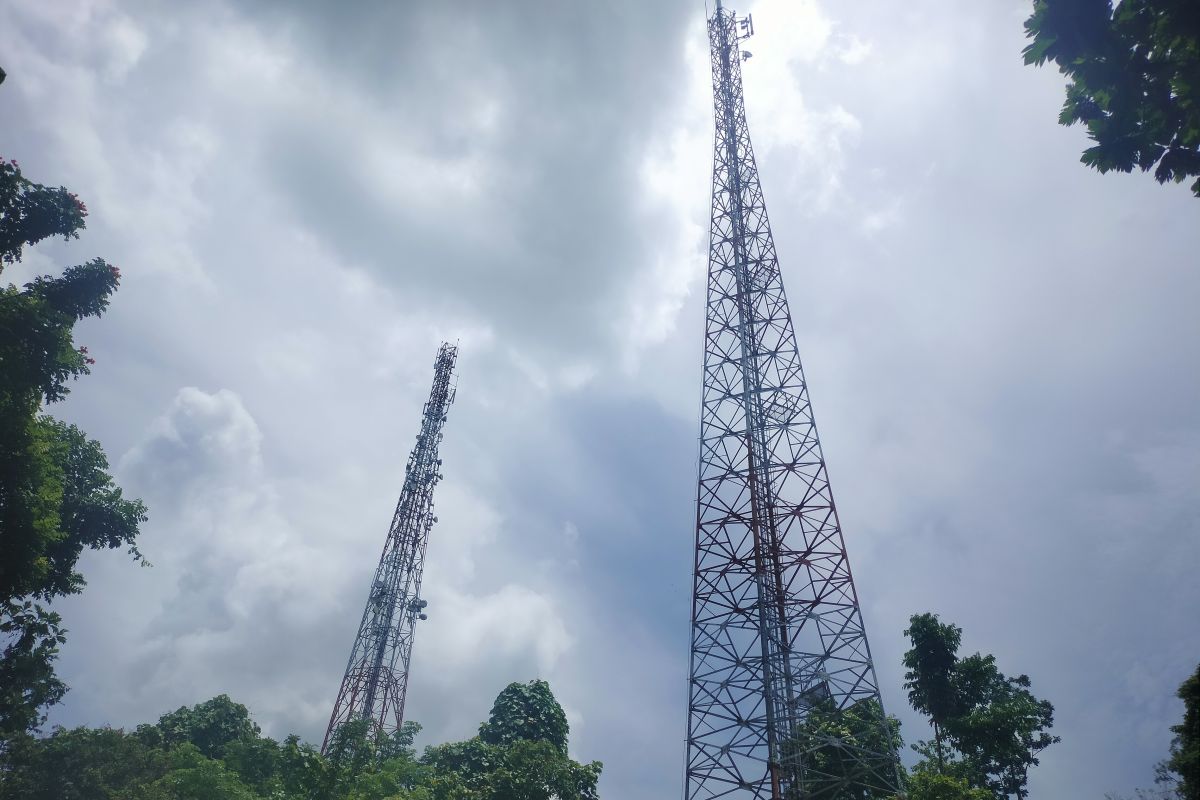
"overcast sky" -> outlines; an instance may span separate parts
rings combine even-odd
[[[140,570],[119,553],[85,556],[86,593],[59,604],[71,633],[60,667],[71,688],[53,723],[132,725],[225,691],[248,706],[267,733],[321,739],[399,489],[441,339],[460,340],[458,399],[449,416],[425,581],[430,619],[417,632],[408,706],[427,743],[471,736],[506,682],[546,677],[569,713],[574,756],[606,763],[600,791],[609,800],[655,800],[681,793],[706,237],[712,133],[703,3],[102,2],[0,0],[0,154],[18,159],[29,178],[78,191],[92,212],[81,240],[42,246],[4,276],[15,283],[100,254],[123,270],[110,313],[78,330],[98,364],[56,413],[78,423],[105,446],[121,484],[151,507],[140,545],[154,567]],[[900,661],[908,615],[929,610],[964,627],[964,652],[986,651],[1055,705],[1059,736],[1030,780],[1034,798],[1091,798],[1150,784],[1182,709],[1173,692],[1200,660],[1200,268],[1200,200],[1142,175],[1099,175],[1077,163],[1086,135],[1057,125],[1063,79],[1020,64],[1028,2],[758,0],[744,79],[748,114],[788,294],[887,710],[900,716],[909,742],[930,731],[906,706]]]

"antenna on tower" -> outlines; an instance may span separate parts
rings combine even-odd
[[[458,347],[444,342],[437,352],[432,390],[424,407],[420,431],[405,468],[405,479],[377,570],[369,590],[366,605],[322,745],[322,753],[326,753],[335,732],[342,724],[359,719],[371,720],[376,738],[385,738],[402,729],[411,655],[416,622],[426,620],[428,602],[419,596],[429,533],[438,519],[433,514],[433,489],[441,479],[439,449],[448,410],[454,399],[455,387],[451,385]]]
[[[715,137],[692,612],[685,800],[885,798],[899,793],[897,745],[881,704],[876,677],[798,352],[744,111],[739,43],[755,32],[750,17],[740,20],[719,3],[708,23],[714,95]]]

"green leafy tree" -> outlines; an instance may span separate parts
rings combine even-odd
[[[1185,704],[1184,720],[1171,728],[1174,735],[1169,758],[1158,766],[1158,783],[1173,786],[1174,791],[1181,800],[1200,800],[1200,664],[1196,670],[1178,689],[1177,695]]]
[[[550,722],[545,726],[529,719],[530,706],[500,702],[484,729],[509,732],[491,743],[479,737],[428,748],[419,760],[411,745],[420,726],[407,722],[396,735],[379,740],[369,720],[347,723],[334,732],[327,757],[292,735],[280,743],[261,735],[246,709],[224,695],[162,716],[157,724],[140,726],[131,734],[109,729],[56,730],[43,738],[21,733],[0,756],[0,797],[64,800],[317,800],[596,800],[601,764],[581,764],[568,758],[564,730],[562,744],[545,736],[547,732],[560,730],[556,722],[561,710],[547,688],[537,691],[533,707]]]
[[[190,742],[205,758],[218,759],[225,755],[227,747],[236,742],[251,742],[257,740],[260,729],[252,720],[246,706],[235,702],[227,695],[223,694],[191,707],[181,707],[162,716],[156,726],[161,743],[169,747]],[[147,737],[154,738],[151,732],[143,732]]]
[[[53,665],[65,636],[59,625],[60,617],[27,600],[23,602],[8,601],[0,611],[0,635],[5,643],[0,662],[0,749],[11,739],[37,727],[45,719],[40,710],[57,702],[66,691],[65,684],[54,674]]]
[[[597,800],[597,784],[602,766],[599,762],[581,764],[570,759],[552,743],[544,740],[518,740],[499,745],[487,743],[477,737],[469,741],[428,748],[421,761],[433,769],[432,793],[439,800]]]
[[[434,794],[431,785],[434,776],[430,767],[417,761],[410,755],[405,754],[385,760],[376,767],[358,776],[347,790],[345,797],[355,800],[432,800]]]
[[[326,776],[328,772],[328,765],[318,749],[310,744],[301,741],[298,736],[293,734],[285,738],[280,746],[277,778],[282,796],[286,798],[304,798],[308,800],[318,796],[314,787],[326,786]]]
[[[1102,172],[1153,169],[1156,180],[1180,182],[1200,175],[1200,18],[1193,0],[1034,0],[1033,12],[1024,25],[1031,42],[1024,50],[1024,63],[1040,65],[1052,60],[1069,79],[1065,103],[1058,119],[1063,126],[1083,122],[1095,144],[1084,151],[1080,161]],[[1200,178],[1190,185],[1194,194],[1200,198]]]
[[[134,540],[147,515],[141,501],[125,499],[112,480],[102,448],[77,428],[40,413],[43,404],[62,400],[69,392],[68,381],[87,373],[93,361],[85,348],[74,345],[73,328],[82,318],[101,316],[119,282],[119,271],[98,258],[66,269],[59,277],[40,276],[20,289],[13,285],[0,286],[0,536],[5,558],[0,559],[0,675],[4,680],[0,696],[0,742],[44,722],[43,709],[59,700],[66,688],[53,672],[53,663],[64,640],[60,617],[43,605],[57,597],[81,592],[85,579],[75,568],[82,550],[126,547],[140,560]],[[0,270],[20,260],[25,247],[52,237],[77,238],[87,212],[82,203],[64,188],[51,188],[26,180],[16,162],[0,160]]]
[[[148,785],[167,773],[170,761],[164,751],[146,745],[141,738],[110,728],[89,729],[85,728],[68,729],[58,728],[50,736],[39,739],[23,734],[14,737],[0,762],[0,796],[28,800],[92,800],[96,798],[120,797],[128,787]]]
[[[499,766],[489,777],[487,799],[493,800],[597,800],[597,784],[600,772],[599,761],[584,766],[567,758],[551,743],[544,740],[532,741],[524,740],[511,743],[504,748]]]
[[[270,738],[257,736],[251,739],[236,739],[227,743],[224,748],[224,754],[221,760],[225,768],[237,776],[242,783],[260,795],[269,796],[281,788],[282,750],[278,742]]]
[[[959,696],[954,685],[954,674],[962,630],[955,625],[940,623],[936,615],[925,613],[911,616],[909,628],[904,631],[913,646],[904,654],[903,663],[906,669],[905,680],[909,701],[913,708],[929,717],[934,731],[936,756],[940,768],[944,769],[945,761],[942,730],[947,721],[959,714]]]
[[[488,721],[480,726],[479,736],[482,741],[492,744],[505,744],[521,740],[528,741],[548,741],[565,754],[569,729],[564,711],[554,697],[547,682],[543,680],[535,680],[524,684],[514,682],[508,685],[499,695],[494,704]]]
[[[353,800],[416,800],[433,796],[429,787],[432,774],[430,768],[417,761],[412,745],[421,725],[411,721],[405,722],[398,731],[386,737],[379,737],[371,720],[358,719],[344,723],[335,730],[330,740],[320,780],[314,784],[318,789],[312,796],[317,800],[349,798]]]
[[[949,721],[948,731],[956,747],[970,766],[981,778],[981,782],[1000,796],[1025,797],[1029,769],[1039,763],[1037,754],[1061,738],[1047,733],[1053,724],[1053,707],[1048,701],[1040,700],[1029,691],[1031,683],[1027,675],[1007,678],[996,668],[994,657],[975,654],[960,661],[956,670],[958,689],[962,705],[961,713]]]
[[[993,795],[989,790],[970,787],[964,779],[929,771],[916,771],[908,778],[906,800],[993,800]]]
[[[569,728],[565,714],[545,681],[537,680],[524,684],[512,683],[497,698],[488,721],[481,726],[479,736],[467,741],[428,748],[420,761],[432,768],[430,787],[438,800],[596,800],[598,779],[602,768],[600,762],[581,764],[570,759],[567,754]]]
[[[1053,705],[1032,695],[1029,676],[1006,677],[997,667],[994,656],[977,654],[960,659],[957,655],[962,629],[939,622],[934,614],[913,615],[907,633],[913,646],[904,656],[910,701],[914,708],[930,717],[939,738],[933,745],[919,743],[913,748],[928,759],[916,766],[916,771],[945,776],[978,789],[986,789],[995,797],[1025,797],[1029,769],[1039,763],[1038,753],[1061,739],[1048,733],[1053,724]]]
[[[261,800],[261,796],[257,794],[222,763],[205,756],[197,747],[190,743],[184,743],[171,749],[168,754],[169,768],[166,774],[137,794],[140,800]]]
[[[802,796],[830,800],[881,800],[893,795],[899,770],[898,751],[902,744],[899,721],[893,717],[886,717],[886,726],[880,723],[884,717],[880,703],[866,699],[840,710],[832,700],[825,700],[810,707],[799,730],[783,749],[782,764],[796,764],[804,773],[793,780],[787,794],[788,798],[801,798],[800,782],[806,791]]]

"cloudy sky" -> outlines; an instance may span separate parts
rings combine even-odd
[[[430,619],[418,632],[409,705],[427,743],[470,736],[506,682],[546,677],[569,712],[574,756],[605,761],[602,795],[632,800],[678,796],[681,785],[711,126],[703,3],[342,3],[251,0],[181,4],[63,0],[52,3],[0,2],[0,151],[36,180],[77,190],[92,211],[82,239],[40,247],[4,278],[18,282],[100,254],[123,269],[123,284],[108,314],[78,332],[99,363],[58,412],[103,442],[122,484],[152,509],[141,543],[154,568],[139,569],[118,553],[86,556],[87,592],[60,605],[71,633],[60,667],[72,688],[53,723],[131,725],[224,691],[249,705],[266,731],[320,742],[403,474],[441,339],[461,341],[459,396],[448,421],[426,577]],[[1091,798],[1148,785],[1181,710],[1172,692],[1200,660],[1200,313],[1200,200],[1141,175],[1099,175],[1077,164],[1085,134],[1056,125],[1062,78],[1020,64],[1027,2],[758,0],[745,82],[750,122],[797,331],[884,694],[911,742],[929,731],[906,707],[899,662],[908,615],[929,609],[964,627],[964,650],[989,652],[1055,704],[1060,736],[1030,780],[1034,797]]]

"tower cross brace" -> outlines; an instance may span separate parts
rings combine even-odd
[[[448,410],[456,395],[451,381],[457,356],[457,347],[443,342],[437,353],[432,389],[423,410],[421,428],[405,469],[404,483],[374,578],[324,739],[321,752],[327,752],[336,729],[350,720],[371,719],[375,737],[388,737],[400,730],[403,722],[411,656],[416,623],[424,619],[427,602],[420,597],[421,580],[429,533],[438,518],[433,515],[433,490],[442,477],[438,450]]]
[[[704,353],[689,686],[685,800],[731,797],[782,800],[887,798],[900,790],[895,737],[882,707],[872,660],[809,398],[746,121],[741,82],[742,40],[753,34],[753,23],[718,5],[708,22],[715,110],[714,164]]]

